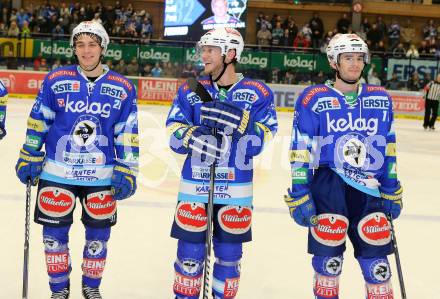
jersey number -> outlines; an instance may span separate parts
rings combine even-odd
[[[120,110],[121,106],[121,100],[116,99],[113,106],[114,109]]]

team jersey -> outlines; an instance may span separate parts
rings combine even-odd
[[[230,146],[228,154],[220,160],[216,168],[214,198],[214,203],[247,206],[251,206],[253,197],[253,187],[252,183],[253,173],[252,157],[257,155],[262,151],[265,144],[275,136],[278,126],[272,91],[263,83],[245,78],[239,73],[239,81],[227,90],[221,89],[220,92],[216,83],[212,84],[208,77],[199,81],[211,95],[214,101],[221,99],[230,102],[250,112],[250,117],[253,121],[252,129],[249,134],[238,141],[234,141],[229,137]],[[199,126],[201,122],[200,116],[203,103],[200,97],[190,90],[188,84],[184,83],[179,89],[169,113],[166,124],[170,132],[170,146],[173,151],[182,154],[188,154],[190,150],[183,146],[182,134],[191,126]],[[188,155],[184,163],[181,175],[180,189],[178,195],[178,201],[207,202],[209,189],[210,168],[199,164]]]
[[[292,176],[292,191],[298,194],[308,192],[313,175],[313,169],[320,167],[328,167],[335,171],[346,183],[363,192],[380,198],[378,186],[397,187],[396,158],[396,142],[393,121],[393,114],[391,98],[384,88],[378,86],[363,84],[359,86],[356,101],[347,101],[345,96],[329,84],[312,86],[305,89],[298,99],[295,107],[290,157]]]
[[[138,167],[139,147],[138,142],[137,105],[136,91],[132,83],[122,76],[105,67],[102,75],[93,82],[89,81],[77,66],[73,65],[56,69],[46,75],[27,122],[26,145],[36,150],[41,150],[45,146],[46,157],[42,173],[40,177],[42,179],[66,184],[92,186],[110,185],[115,160],[125,164],[136,173]]]
[[[1,81],[0,82],[0,128],[5,128],[6,120],[6,111],[8,98],[8,94],[7,90]]]

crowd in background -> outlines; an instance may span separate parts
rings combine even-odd
[[[114,5],[69,3],[52,3],[48,1],[41,5],[29,5],[21,9],[10,8],[10,1],[2,1],[0,5],[0,37],[15,37],[19,38],[32,37],[49,37],[54,40],[68,37],[76,25],[85,20],[95,20],[103,25],[113,40],[122,43],[148,44],[153,36],[152,16],[144,10],[135,10],[130,2],[124,6],[117,0]],[[324,23],[318,13],[314,13],[311,19],[304,24],[297,24],[293,16],[267,15],[261,12],[256,18],[257,42],[260,48],[270,47],[272,51],[283,51],[283,47],[294,47],[297,52],[319,51],[324,53],[330,39],[337,33],[352,33],[351,16],[344,12],[333,28],[325,28]],[[424,36],[416,37],[417,31],[408,18],[403,25],[397,19],[393,19],[390,24],[386,24],[380,15],[373,19],[363,18],[360,28],[356,33],[366,40],[373,55],[386,53],[395,58],[422,58],[427,57],[440,58],[440,26],[433,18],[427,22],[421,31]],[[151,64],[135,59],[129,61],[104,61],[108,66],[122,74],[130,76],[177,77],[194,77],[203,75],[201,67],[191,63],[183,64],[167,62]],[[261,79],[271,83],[300,84],[323,83],[334,74],[326,74],[321,71],[307,74],[298,72],[293,69],[284,71],[274,68],[265,70],[245,70],[248,76]],[[386,85],[390,89],[420,90],[431,77],[419,78],[416,72],[407,82],[400,82],[395,74],[391,80],[385,81],[383,70],[377,70],[373,67],[367,72],[362,80],[369,83]],[[31,64],[33,70],[45,71],[73,62],[69,60],[54,59],[49,62],[40,54]],[[5,55],[4,63],[8,69],[17,69],[21,66],[18,60],[11,55]],[[421,40],[417,45],[415,40]]]

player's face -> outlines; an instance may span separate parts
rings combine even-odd
[[[227,4],[226,0],[213,0],[211,5],[212,9],[214,15],[221,17],[225,16],[227,13]]]
[[[75,43],[75,52],[78,58],[80,64],[82,68],[87,70],[96,66],[99,62],[101,58],[102,50],[103,50],[98,42],[90,36],[86,34],[81,34],[78,38]]]
[[[360,53],[342,53],[339,57],[339,71],[342,77],[346,80],[358,80],[364,67],[364,55],[366,54]]]
[[[223,61],[220,47],[212,46],[203,46],[202,50],[201,51],[201,58],[204,65],[204,69],[205,73],[213,75],[220,71],[222,71],[221,70],[223,66]]]

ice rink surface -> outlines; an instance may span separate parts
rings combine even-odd
[[[141,106],[139,113],[141,154],[140,161],[141,169],[136,196],[118,203],[118,224],[113,228],[109,244],[107,264],[101,288],[103,297],[107,299],[171,299],[176,242],[169,237],[179,181],[179,174],[183,159],[168,149],[166,132],[164,125],[169,106]],[[278,113],[279,129],[277,137],[256,162],[254,193],[253,236],[254,240],[244,246],[244,257],[242,261],[242,277],[237,298],[248,299],[302,299],[312,298],[312,277],[311,256],[306,253],[307,230],[296,225],[289,215],[282,196],[290,183],[289,163],[287,158],[292,118],[292,113]],[[404,188],[404,211],[395,224],[408,298],[413,299],[440,299],[440,281],[438,277],[440,268],[440,199],[438,189],[440,185],[440,132],[423,132],[420,120],[397,119],[398,157],[398,173]],[[25,186],[16,178],[14,168],[20,147],[24,141],[26,122],[33,100],[10,99],[7,114],[7,136],[1,143],[0,233],[2,241],[0,249],[1,264],[0,298],[21,298],[25,207]],[[41,226],[31,223],[29,291],[29,298],[42,299],[50,297],[43,253]],[[352,247],[348,244],[340,284],[340,299],[364,299],[364,287],[361,272],[353,256]],[[71,275],[72,299],[80,298],[82,249],[84,244],[84,230],[80,220],[80,209],[78,204],[70,236],[70,245],[73,269]],[[394,256],[391,257],[395,298],[401,298],[395,265]],[[36,188],[33,189],[32,214],[35,202]]]

